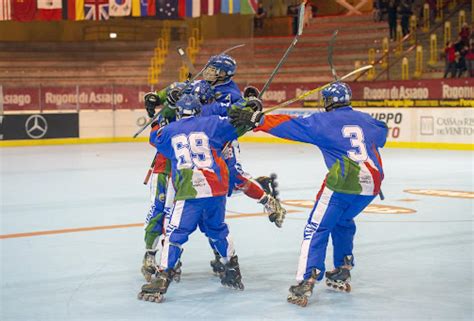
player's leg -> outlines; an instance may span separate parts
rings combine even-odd
[[[294,286],[290,287],[290,293],[287,299],[288,302],[304,306],[307,304],[308,298],[311,294],[315,283],[323,278],[325,267],[326,250],[330,233],[339,220],[341,216],[348,204],[345,200],[341,199],[342,194],[334,192],[324,187],[311,213],[304,231],[304,237],[301,248],[296,278],[298,284]]]
[[[353,218],[363,211],[363,209],[375,198],[372,196],[367,196],[360,195],[355,196],[349,207],[345,210],[336,226],[332,230],[331,235],[333,246],[334,264],[335,268],[331,271],[326,272],[326,284],[335,289],[342,291],[350,292],[351,288],[350,284],[351,276],[350,271],[354,265],[353,246],[353,242],[356,231],[356,226]]]
[[[224,158],[229,170],[230,183],[229,186],[230,187],[229,196],[230,196],[233,188],[241,191],[249,197],[255,200],[264,206],[265,211],[269,216],[270,221],[275,223],[279,227],[281,227],[286,214],[286,210],[282,206],[277,196],[278,192],[276,189],[277,185],[275,181],[277,176],[274,174],[269,177],[259,177],[258,181],[253,179],[250,174],[246,173],[242,168],[240,160],[240,147],[237,141],[235,139],[229,147]]]
[[[224,220],[225,220],[225,209],[226,199],[224,195],[220,197],[214,197],[212,201],[208,205],[203,216],[206,228],[206,236],[210,239],[213,246],[220,256],[220,261],[224,266],[224,270],[219,273],[222,284],[231,287],[242,290],[244,289],[237,255],[235,255],[235,251],[232,239],[230,236],[228,227]]]
[[[224,270],[224,265],[221,261],[221,256],[217,250],[216,250],[212,240],[208,238],[209,245],[212,250],[214,255],[214,259],[210,261],[210,265],[214,274],[218,277]],[[198,224],[199,229],[203,234],[207,235],[207,228],[203,217],[201,217],[201,219]]]
[[[160,268],[156,275],[156,279],[150,283],[142,286],[142,291],[138,294],[139,299],[155,302],[162,302],[163,297],[174,277],[176,267],[178,267],[182,251],[183,244],[188,240],[189,236],[196,228],[203,211],[203,204],[202,199],[192,199],[183,201],[176,201],[173,207],[170,220],[167,228],[165,240],[161,257]]]
[[[155,258],[157,250],[157,247],[160,237],[163,233],[164,210],[166,190],[168,175],[159,173],[161,174],[153,174],[150,184],[150,192],[152,200],[152,204],[145,221],[145,234],[144,238],[146,251],[143,260],[141,271],[146,281],[150,282],[151,278],[156,272],[156,263]]]

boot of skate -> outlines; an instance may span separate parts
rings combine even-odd
[[[346,292],[351,292],[351,287],[350,283],[351,277],[350,271],[353,266],[353,255],[349,255],[344,257],[344,265],[334,269],[334,270],[326,272],[325,277],[326,275],[326,285],[336,290]]]

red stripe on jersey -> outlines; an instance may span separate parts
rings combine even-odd
[[[379,194],[381,185],[381,177],[380,173],[377,169],[372,167],[369,162],[364,162],[364,163],[370,172],[374,182],[374,188],[373,195],[375,195]]]
[[[383,166],[381,157],[377,150],[377,149],[374,144],[372,147],[373,147],[373,151],[376,156],[377,159],[381,169],[382,169],[383,172]],[[382,173],[381,177],[383,180],[384,176],[383,173]]]
[[[223,159],[218,156],[216,151],[212,148],[212,154],[215,162],[219,169],[220,179],[217,173],[207,170],[202,170],[203,173],[211,189],[213,196],[217,196],[226,195],[228,191],[229,185],[229,181],[228,170],[226,165]]]
[[[157,124],[151,128],[150,137],[152,133],[158,131],[160,128],[159,124]],[[154,142],[149,141],[150,145],[152,145],[154,147],[156,147],[155,144],[152,143]]]
[[[316,197],[316,201],[318,201],[320,198],[322,194],[324,189],[326,186],[326,178],[323,182],[323,183]]]
[[[163,155],[159,153],[156,156],[155,164],[153,169],[153,173],[163,173],[166,171],[167,163],[167,158]]]
[[[260,126],[255,129],[255,131],[261,131],[268,132],[272,129],[283,123],[292,119],[292,117],[287,115],[265,115],[264,118],[264,123]]]

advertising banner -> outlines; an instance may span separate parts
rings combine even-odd
[[[0,95],[0,106],[3,101],[4,112],[27,111],[62,110],[131,109],[143,109],[143,95],[151,90],[148,85],[136,86],[114,86],[71,86],[59,87],[51,86],[29,87],[17,87],[3,86],[3,95]],[[357,107],[371,107],[375,108],[398,107],[421,107],[425,108],[438,107],[474,107],[474,82],[472,78],[465,78],[461,79],[454,79],[407,81],[350,82],[352,93],[352,106]],[[263,95],[263,100],[266,107],[275,106],[325,84],[321,83],[273,83]],[[320,97],[318,92],[294,103],[288,107],[320,107]],[[261,89],[264,84],[251,84]],[[242,83],[241,88],[246,87]]]
[[[0,116],[0,140],[28,140],[54,138],[75,138],[79,137],[79,117],[77,113],[43,114],[28,114],[4,115]]]

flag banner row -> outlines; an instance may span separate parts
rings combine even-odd
[[[218,14],[255,14],[258,4],[258,0],[0,0],[0,20],[30,21],[35,20],[51,21],[60,20],[107,20],[111,17],[155,17],[159,19],[172,19],[193,18],[203,16],[210,16]]]

